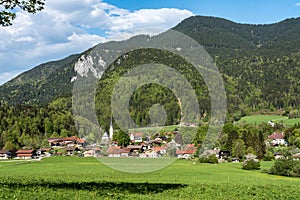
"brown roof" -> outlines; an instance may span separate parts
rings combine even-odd
[[[176,154],[179,155],[185,154],[183,153],[186,151],[183,150],[176,150]]]
[[[122,150],[121,153],[129,153],[131,149],[125,148],[124,149],[120,149]]]
[[[10,151],[7,150],[0,150],[0,154],[6,154]]]
[[[31,154],[35,151],[33,150],[19,150],[15,153],[20,154]]]
[[[108,150],[108,154],[118,154],[122,153],[122,151],[121,146],[110,146]]]
[[[195,152],[195,150],[185,150],[184,154],[194,154]]]
[[[189,154],[194,154],[196,150],[196,147],[195,149],[194,144],[188,144],[187,148],[184,150],[176,150],[176,154],[178,155]]]
[[[274,139],[284,139],[284,133],[274,133],[270,135],[267,137],[270,139],[276,140]]]
[[[76,141],[76,142],[81,144],[85,143],[85,140],[81,138],[79,138],[76,136],[70,136],[72,137],[58,138],[49,138],[48,141],[50,143],[65,142],[72,142]]]

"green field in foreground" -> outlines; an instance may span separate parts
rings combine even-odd
[[[300,118],[296,118],[290,119],[289,118],[285,116],[271,115],[256,115],[252,116],[246,116],[241,118],[238,122],[239,123],[243,122],[255,124],[266,123],[271,120],[276,123],[282,123],[286,125],[287,126],[292,126],[295,124],[300,123]]]
[[[208,164],[195,164],[191,161],[178,160],[171,165],[158,171],[147,173],[131,173],[119,172],[111,169],[102,164],[94,158],[66,157],[52,157],[41,161],[31,162],[0,162],[0,199],[85,199],[183,199],[294,199],[299,199],[300,182],[300,178],[292,178],[270,175],[256,171],[249,171],[241,170],[241,163],[226,163],[214,165]],[[272,166],[272,162],[262,162],[262,168],[267,169]]]

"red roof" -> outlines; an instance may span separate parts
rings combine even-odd
[[[50,143],[66,142],[72,142],[76,141],[77,143],[84,144],[85,142],[85,140],[81,138],[79,138],[76,136],[70,136],[72,137],[58,138],[49,138],[48,141]]]
[[[15,153],[20,154],[31,154],[35,151],[33,150],[19,150]]]
[[[195,153],[195,149],[193,150],[185,150],[184,154],[194,154]]]
[[[176,150],[176,153],[177,155],[181,155],[185,153],[185,150]]]
[[[121,153],[129,153],[130,151],[130,149],[126,148],[122,149],[120,150],[122,150]]]
[[[0,150],[0,154],[6,154],[10,151],[7,150]]]
[[[194,144],[188,144],[187,148],[184,150],[176,150],[176,154],[179,155],[190,154],[194,154],[196,150],[196,147],[195,149]]]
[[[284,139],[284,133],[274,133],[270,135],[267,137],[270,139],[276,140],[277,139]]]
[[[108,150],[108,154],[118,154],[122,153],[122,151],[121,146],[110,146]]]

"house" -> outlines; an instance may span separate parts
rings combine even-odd
[[[133,144],[134,143],[139,143],[143,142],[143,133],[131,133],[130,136],[129,136]]]
[[[128,157],[130,155],[131,149],[129,148],[123,148],[120,146],[110,146],[108,150],[108,157]]]
[[[0,159],[8,159],[12,157],[12,155],[11,151],[7,150],[0,150]]]
[[[67,147],[66,149],[65,147],[66,153],[66,155],[71,156],[72,156],[77,153],[80,153],[80,149],[77,147]]]
[[[95,153],[96,154],[94,150],[90,150],[86,151],[83,153],[84,157],[95,157]]]
[[[155,152],[156,152],[158,156],[165,154],[166,154],[167,150],[167,146],[154,146],[153,148]]]
[[[100,148],[92,148],[94,149],[90,149],[84,152],[83,155],[85,157],[98,157],[100,154],[100,150],[101,152]]]
[[[283,158],[283,156],[281,152],[274,152],[274,157],[275,159],[279,159]]]
[[[183,150],[176,150],[176,154],[178,158],[181,158],[186,159],[191,158],[196,151],[196,149],[194,145],[195,144],[188,144],[187,148]]]
[[[293,159],[296,160],[300,160],[300,153],[296,153],[292,155]]]
[[[145,155],[144,153],[145,157],[156,158],[158,156],[156,151],[152,149],[148,149],[145,153]]]
[[[236,157],[234,157],[233,159],[232,157],[232,162],[237,163],[241,162],[240,161],[240,159]]]
[[[108,157],[121,157],[121,155],[122,151],[121,146],[110,146],[108,150]]]
[[[50,153],[52,149],[53,148],[40,148],[42,149],[38,149],[36,152],[37,156],[41,156],[50,157],[51,155],[51,153]]]
[[[226,159],[231,156],[231,152],[226,150],[219,150],[218,154],[218,158],[221,159]]]
[[[34,158],[35,155],[36,157],[36,151],[34,150],[19,150],[15,153],[17,154],[17,158],[22,159],[30,159]]]
[[[276,124],[271,120],[267,122],[267,124],[273,127],[275,127]]]
[[[58,138],[49,138],[48,140],[49,144],[51,147],[56,146],[69,146],[84,147],[88,144],[87,143],[84,139],[80,138],[79,138],[76,136],[70,136],[72,137]]]
[[[121,157],[128,157],[131,150],[128,148],[125,148],[121,149]]]
[[[270,139],[273,146],[283,146],[281,145],[287,146],[287,143],[285,139],[284,138],[284,133],[282,132],[283,133],[278,133],[274,132],[274,133],[268,136],[268,139]]]

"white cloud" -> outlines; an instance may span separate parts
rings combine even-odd
[[[105,42],[111,40],[122,40],[138,34],[155,34],[166,30],[174,26],[185,18],[193,15],[190,11],[171,8],[153,9],[144,9],[133,11],[125,10],[103,2],[99,0],[70,0],[66,1],[56,0],[46,1],[45,10],[32,16],[23,12],[18,12],[13,26],[0,28],[0,72],[2,76],[2,80],[8,80],[3,76],[8,77],[15,74],[11,71],[21,71],[29,68],[46,61],[62,58],[75,53],[79,53],[101,42]]]
[[[300,6],[300,3],[296,3],[297,6]]]

